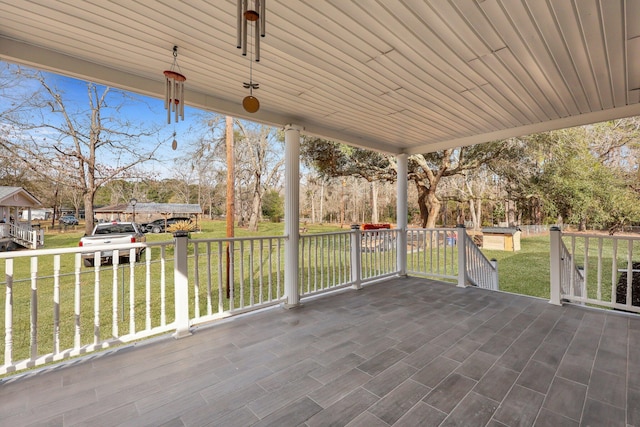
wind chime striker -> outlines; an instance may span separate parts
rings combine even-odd
[[[173,112],[177,123],[180,119],[184,120],[184,82],[186,81],[186,77],[180,73],[180,68],[177,62],[177,54],[178,46],[173,46],[173,55],[174,59],[170,70],[164,70],[165,82],[165,108],[167,111],[167,123],[171,124],[171,116]]]
[[[252,34],[256,36],[249,52],[250,60],[250,78],[248,83],[243,83],[243,87],[249,90],[249,95],[244,98],[242,102],[243,108],[250,113],[254,113],[258,111],[260,107],[259,100],[253,96],[253,90],[259,88],[259,84],[252,81],[252,71],[253,57],[255,57],[255,62],[260,62],[260,37],[265,37],[265,22],[266,0],[237,0],[237,48],[242,49],[242,55],[247,57],[248,31],[249,26],[252,30]],[[254,9],[248,9],[250,1],[253,3]]]

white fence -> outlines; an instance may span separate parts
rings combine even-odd
[[[615,236],[575,233],[563,233],[557,228],[551,230],[551,303],[560,304],[564,301],[610,308],[631,312],[640,313],[640,237],[628,236]]]
[[[0,277],[4,277],[5,297],[0,311],[4,310],[0,348],[4,349],[0,374],[9,373],[141,339],[157,334],[171,332],[177,337],[188,336],[193,325],[284,302],[284,249],[286,236],[221,239],[193,239],[177,234],[173,241],[167,242],[9,252],[0,253]],[[401,231],[393,229],[365,230],[354,229],[350,231],[300,236],[298,288],[301,296],[305,297],[349,286],[357,288],[366,283],[399,274]],[[476,249],[460,243],[468,239],[454,240],[456,229],[440,230],[410,230],[408,243],[411,271],[442,278],[457,278],[457,265],[475,266],[462,279],[482,287],[476,275]],[[88,268],[83,266],[81,254],[89,252],[99,259],[101,250],[114,250],[114,264]],[[141,260],[135,263],[119,264],[119,254],[128,251],[132,260],[138,248],[144,248]],[[469,251],[460,263],[459,258],[464,247]]]

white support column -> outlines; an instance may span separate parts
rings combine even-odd
[[[187,248],[188,240],[188,233],[185,231],[178,231],[174,233],[174,283],[175,319],[176,329],[173,337],[177,339],[190,336],[189,322],[188,277],[188,262],[187,258],[188,254]]]
[[[466,266],[466,246],[467,242],[466,229],[463,223],[456,226],[457,232],[456,230],[457,236],[456,243],[458,247],[458,287],[463,287],[463,288],[467,286],[468,278]]]
[[[561,232],[560,228],[555,226],[550,228],[550,303],[556,305],[562,305],[561,300],[561,243],[562,245],[561,236]]]
[[[360,229],[360,224],[351,224],[351,236],[350,240],[351,244],[351,280],[353,284],[352,289],[362,289],[361,278],[361,256],[362,250],[361,239],[362,235]]]
[[[301,127],[289,124],[285,128],[285,234],[287,237],[285,245],[284,287],[286,300],[284,306],[288,309],[300,306],[300,300],[298,282],[298,272],[299,260],[298,256],[299,248],[299,178],[300,136]]]
[[[399,276],[406,276],[407,266],[407,236],[408,214],[408,154],[399,154],[397,157],[397,224],[398,231],[397,246],[397,263]]]

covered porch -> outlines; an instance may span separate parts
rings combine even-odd
[[[422,278],[394,278],[355,290],[348,289],[318,298],[308,298],[296,311],[272,308],[198,329],[189,339],[177,340],[165,337],[35,371],[5,381],[0,388],[0,425],[151,425],[192,426],[305,425],[310,426],[343,425],[357,426],[474,425],[511,426],[640,425],[640,318],[574,306],[556,306],[539,299],[474,288],[462,288]]]
[[[349,425],[633,425],[639,422],[638,319],[614,312],[603,312],[475,288],[465,288],[464,249],[455,248],[455,273],[461,287],[412,277],[407,224],[407,163],[410,155],[640,114],[640,70],[634,60],[640,50],[639,8],[634,2],[372,1],[365,10],[355,2],[267,2],[267,36],[257,81],[261,82],[261,111],[251,115],[241,108],[243,73],[248,65],[235,46],[235,2],[204,2],[175,9],[168,4],[83,2],[82,8],[52,2],[45,4],[0,0],[0,59],[162,98],[162,71],[170,64],[172,47],[178,45],[187,83],[187,105],[284,128],[286,144],[286,229],[284,235],[255,243],[273,248],[265,265],[284,266],[282,275],[273,276],[267,301],[248,291],[236,314],[260,300],[266,311],[232,317],[180,340],[164,338],[88,356],[10,378],[1,384],[0,422],[9,425]],[[170,270],[171,245],[148,246],[142,271],[116,266],[107,282],[98,270],[81,271],[78,250],[43,254],[54,257],[47,278],[68,278],[45,289],[51,306],[50,345],[40,352],[36,327],[26,332],[29,364],[56,360],[112,345],[103,338],[127,341],[175,329],[177,337],[189,335],[190,318],[214,320],[216,313],[211,287],[222,289],[221,281],[199,282],[198,255],[202,266],[211,266],[211,253],[218,262],[227,241],[209,242],[194,250],[195,270],[184,257]],[[339,250],[332,263],[310,250],[322,267],[312,270],[303,262],[306,239],[299,235],[299,142],[302,134],[315,135],[397,156],[398,224],[395,248],[368,266],[356,250]],[[76,323],[61,339],[58,327],[66,289],[74,304],[88,297],[99,301],[108,287],[113,286],[113,306],[96,307],[84,317],[70,309]],[[8,279],[5,289],[5,365],[13,369],[12,290]],[[337,293],[313,300],[316,285],[338,269]],[[318,245],[359,248],[356,232],[340,237],[317,237]],[[370,267],[386,280],[360,288],[359,273]],[[38,302],[38,263],[34,263],[29,300]],[[237,241],[235,251],[254,254],[254,245]],[[38,324],[38,304],[22,320]],[[160,323],[152,323],[151,307],[161,310]],[[140,286],[118,294],[127,280]],[[152,279],[152,262],[163,269]],[[293,310],[275,308],[282,303]]]

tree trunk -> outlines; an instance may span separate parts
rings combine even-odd
[[[254,183],[254,187],[252,193],[252,203],[249,222],[249,230],[254,232],[258,231],[258,224],[260,220],[262,207],[261,202],[262,197],[261,178],[260,174],[256,174]]]
[[[372,223],[379,223],[378,206],[378,188],[376,182],[377,181],[372,181],[371,184],[371,211],[372,209],[371,219]]]
[[[476,206],[475,202],[473,198],[472,197],[469,201],[469,206],[471,217],[471,218],[473,225],[473,229],[476,230],[479,228],[478,225],[478,219],[476,210]]]
[[[323,212],[324,204],[324,191],[325,187],[324,184],[324,180],[321,184],[320,199],[319,214],[319,218],[321,225],[324,221],[324,210]]]
[[[90,192],[86,192],[83,197],[84,201],[85,213],[85,235],[91,235],[94,226],[93,221],[93,206],[94,194]]]
[[[416,181],[416,185],[418,192],[418,202],[421,219],[421,227],[426,228],[435,228],[437,217],[441,207],[441,203],[437,197],[435,191]]]

